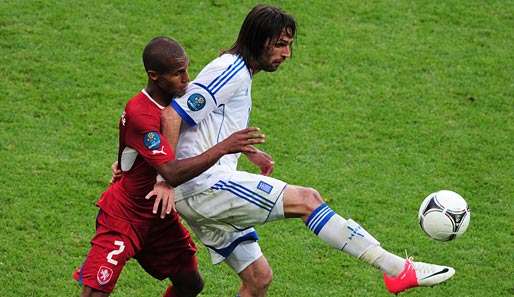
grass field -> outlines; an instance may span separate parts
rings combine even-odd
[[[260,127],[269,137],[263,149],[275,157],[276,165],[274,176],[292,183],[316,187],[339,213],[362,223],[387,249],[402,255],[406,252],[419,260],[451,265],[458,271],[453,280],[438,288],[413,290],[405,296],[514,296],[514,0],[498,1],[280,1],[274,2],[295,16],[299,25],[293,58],[274,74],[259,74],[254,77],[252,125]],[[191,60],[190,73],[192,77],[208,62],[233,42],[244,17],[255,2],[251,1],[15,1],[0,1],[0,242],[0,296],[79,296],[80,289],[71,279],[71,272],[84,258],[94,231],[95,202],[108,183],[111,164],[117,153],[117,121],[127,99],[144,87],[146,81],[140,57],[143,47],[154,35],[174,36],[186,47]],[[275,272],[269,296],[387,296],[379,272],[324,245],[298,221],[285,221],[258,227],[262,247]],[[473,212],[470,228],[463,237],[447,244],[427,239],[416,223],[417,207],[426,194],[441,189],[451,189],[465,196]],[[161,296],[166,284],[151,279],[134,261],[126,267],[112,296]],[[205,247],[200,248],[199,255],[206,286],[201,296],[235,296],[239,281],[226,266],[211,266]],[[247,161],[242,161],[241,168],[256,171]]]

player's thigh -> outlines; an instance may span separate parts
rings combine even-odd
[[[190,221],[189,217],[194,216],[195,220],[224,222],[227,225],[232,225],[239,229],[243,229],[278,218],[283,218],[282,194],[286,186],[285,182],[270,177],[239,171],[235,171],[226,176],[220,177],[219,181],[209,189],[197,195],[186,198],[184,203],[177,203],[177,208],[184,217]],[[188,209],[182,209],[185,203]]]
[[[259,245],[257,241],[244,241],[237,245],[232,252],[226,259],[227,265],[233,269],[237,273],[238,273],[243,280],[251,275],[259,272],[260,274],[261,269],[266,268],[263,264],[267,265],[267,261],[263,263],[262,259],[265,259]],[[251,265],[252,268],[248,269]]]
[[[108,293],[112,292],[125,264],[130,258],[134,256],[134,248],[129,237],[120,233],[111,231],[107,231],[96,234],[92,241],[92,245],[87,257],[80,270],[79,275],[79,279],[83,285],[94,289],[101,292]]]
[[[145,235],[143,248],[135,257],[146,272],[160,280],[164,279],[179,273],[187,274],[192,271],[194,275],[197,270],[196,247],[188,231],[180,222],[177,215],[167,218],[156,222]]]
[[[315,189],[311,188],[293,185],[288,185],[284,191],[283,198],[283,205],[284,213],[285,217],[303,217],[307,216],[320,205],[324,202],[320,194]]]

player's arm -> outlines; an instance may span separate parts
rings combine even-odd
[[[170,214],[173,209],[175,212],[175,199],[174,190],[159,173],[158,175],[152,191],[147,194],[145,198],[148,199],[155,197],[153,213],[157,214],[159,206],[162,205],[160,217],[164,218],[166,214]],[[180,126],[182,121],[180,117],[171,107],[166,107],[161,113],[161,132],[167,139],[172,149],[175,150],[178,140],[180,130]]]
[[[166,179],[171,186],[175,187],[197,176],[211,167],[223,156],[227,154],[238,153],[250,153],[255,152],[254,144],[259,144],[265,142],[265,137],[258,128],[247,128],[234,133],[226,139],[212,147],[200,155],[190,158],[178,160],[173,160],[156,167],[160,175]]]
[[[162,110],[161,115],[161,131],[163,135],[167,138],[169,143],[171,147],[175,150],[179,138],[181,123],[182,125],[182,119],[172,107],[168,106]]]
[[[260,174],[263,175],[268,176],[272,174],[274,167],[274,162],[271,156],[268,154],[254,147],[254,151],[252,152],[246,152],[244,153],[249,160],[251,162],[255,165],[260,168],[261,172]]]

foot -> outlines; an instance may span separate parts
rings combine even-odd
[[[76,281],[80,283],[78,284],[81,284],[80,273],[81,267],[77,267],[79,268],[76,268],[72,274],[72,278]]]
[[[449,267],[420,262],[414,262],[410,259],[406,259],[403,271],[399,273],[396,277],[389,276],[384,273],[384,282],[389,292],[397,294],[411,288],[421,286],[434,286],[447,280],[453,276],[455,272],[454,268]]]

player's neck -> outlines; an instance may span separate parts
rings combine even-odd
[[[152,99],[162,106],[166,106],[170,104],[171,100],[170,96],[164,93],[161,89],[156,86],[152,84],[148,84],[145,88],[145,90]]]
[[[248,61],[248,64],[252,74],[252,76],[259,72],[261,70],[258,63],[253,59],[252,59]]]

